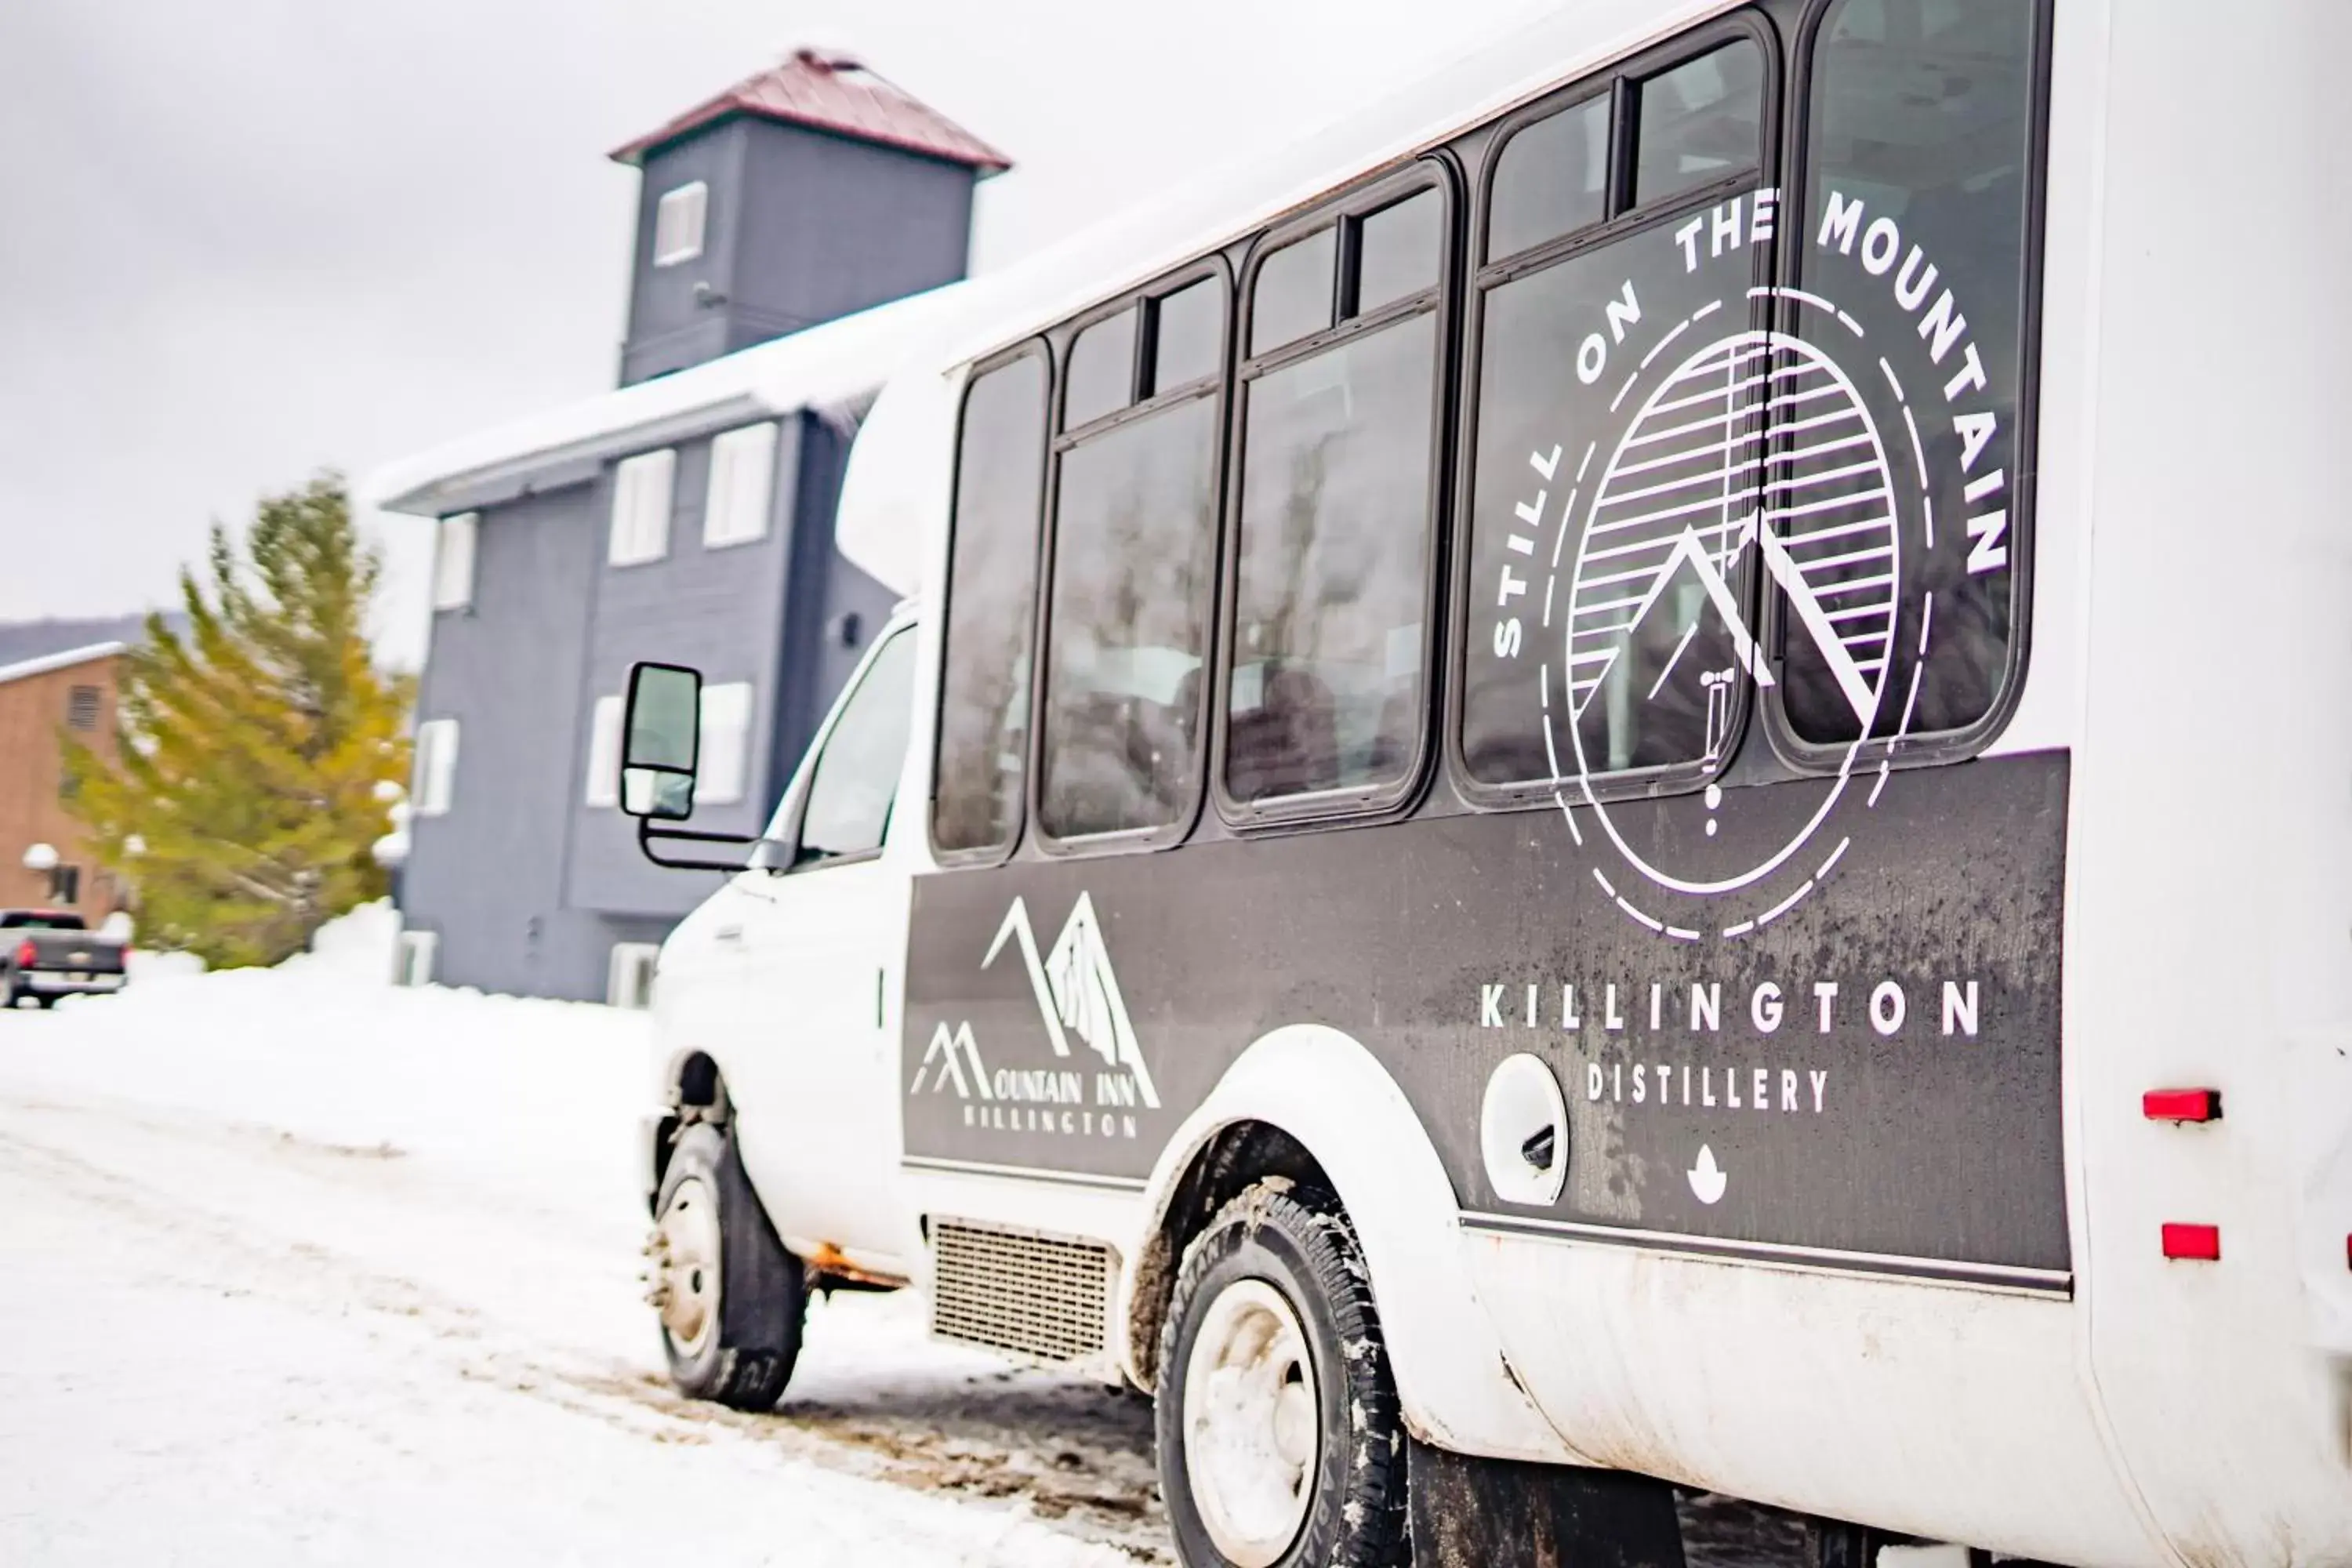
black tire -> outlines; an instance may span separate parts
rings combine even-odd
[[[699,1333],[682,1343],[667,1320],[660,1324],[663,1344],[672,1381],[686,1395],[751,1412],[772,1409],[788,1383],[801,1349],[806,1303],[805,1273],[801,1261],[782,1246],[749,1182],[730,1136],[711,1123],[696,1123],[678,1134],[656,1202],[656,1233],[676,1203],[715,1198],[719,1252],[715,1331]]]
[[[1157,1372],[1156,1436],[1161,1489],[1181,1559],[1190,1568],[1231,1568],[1202,1518],[1188,1459],[1184,1390],[1196,1342],[1213,1302],[1236,1282],[1255,1280],[1269,1284],[1295,1313],[1314,1368],[1318,1444],[1306,1513],[1276,1568],[1386,1568],[1406,1558],[1406,1439],[1369,1279],[1351,1227],[1337,1203],[1324,1194],[1260,1184],[1225,1205],[1186,1248],[1161,1334]]]
[[[40,1010],[46,1011],[53,1008],[58,999],[55,994],[43,994],[36,996],[37,1006]]]

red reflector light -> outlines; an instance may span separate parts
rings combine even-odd
[[[2167,1223],[2162,1227],[2162,1251],[2167,1259],[2217,1261],[2221,1258],[2221,1239],[2218,1226],[2208,1225]]]
[[[2210,1089],[2168,1089],[2147,1091],[2143,1098],[2143,1113],[2147,1120],[2202,1123],[2220,1120],[2222,1113],[2220,1090]]]
[[[16,963],[21,968],[31,968],[37,961],[37,952],[31,939],[26,939],[16,951]]]

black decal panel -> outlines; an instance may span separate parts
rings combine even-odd
[[[2068,1265],[2060,1096],[2060,958],[2068,759],[2046,752],[1901,773],[1818,887],[1741,936],[1676,940],[1632,921],[1605,886],[1588,815],[1581,847],[1556,809],[1455,816],[1135,855],[939,873],[916,886],[902,1079],[908,1157],[1134,1182],[1146,1176],[1171,1132],[1251,1043],[1284,1025],[1324,1025],[1360,1041],[1390,1070],[1416,1109],[1467,1213],[1503,1225],[2063,1288]],[[1482,1105],[1497,1066],[1523,1053],[1549,1068],[1567,1105],[1565,1149],[1537,1142],[1520,1158],[1565,1162],[1556,1199],[1498,1192],[1481,1145]],[[1610,807],[1620,831],[1663,848],[1701,835],[1711,808],[1695,796]],[[1772,840],[1825,786],[1797,781],[1756,787],[1719,829]]]

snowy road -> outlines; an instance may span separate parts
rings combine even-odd
[[[0,1563],[383,1563],[505,1561],[643,1563],[650,1551],[680,1545],[715,1562],[1100,1564],[1165,1561],[1144,1401],[929,1342],[917,1299],[845,1296],[814,1307],[802,1367],[778,1414],[753,1418],[684,1403],[669,1393],[635,1274],[643,1219],[627,1160],[643,1057],[642,1018],[599,1009],[392,989],[375,983],[375,932],[345,932],[347,945],[275,973],[143,978],[124,996],[0,1015]]]

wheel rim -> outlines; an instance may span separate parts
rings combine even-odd
[[[1190,1352],[1183,1394],[1186,1479],[1202,1522],[1220,1552],[1238,1568],[1268,1568],[1290,1547],[1304,1521],[1312,1498],[1320,1447],[1319,1401],[1307,1337],[1290,1303],[1268,1281],[1244,1279],[1227,1285],[1209,1305]]]
[[[660,1270],[657,1294],[663,1328],[680,1354],[690,1358],[698,1353],[714,1331],[719,1314],[720,1235],[715,1195],[699,1177],[687,1177],[677,1185],[657,1223]]]

